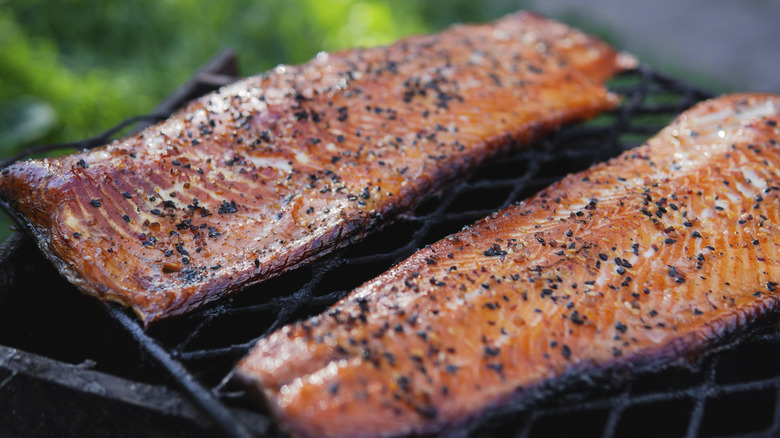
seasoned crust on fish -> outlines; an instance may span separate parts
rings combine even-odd
[[[780,276],[780,128],[780,97],[766,94],[738,94],[704,102],[683,114],[646,144],[611,160],[566,178],[525,201],[501,211],[422,250],[356,290],[323,314],[283,328],[263,339],[237,367],[238,376],[263,397],[286,430],[297,436],[392,436],[427,433],[455,427],[485,411],[574,374],[662,364],[691,357],[750,328],[756,321],[777,317]]]
[[[68,279],[85,293],[131,306],[146,323],[182,313],[228,293],[284,272],[360,237],[386,223],[495,154],[525,144],[565,123],[582,120],[613,107],[617,100],[600,83],[633,61],[599,41],[564,25],[533,14],[519,13],[487,25],[455,26],[438,35],[411,37],[385,48],[357,49],[322,55],[300,66],[281,66],[262,75],[245,79],[193,102],[166,121],[102,148],[65,157],[21,162],[1,171],[0,193],[24,218],[42,250]]]

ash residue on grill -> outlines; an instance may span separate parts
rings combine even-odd
[[[106,423],[125,414],[127,400],[116,394],[133,387],[160,388],[190,400],[193,405],[174,414],[164,412],[165,400],[134,401],[159,416],[140,419],[134,428],[123,431],[109,428],[83,435],[97,436],[108,431],[115,435],[177,436],[170,425],[181,424],[190,436],[278,436],[271,418],[229,378],[232,367],[260,337],[294,320],[323,311],[353,288],[378,275],[419,248],[437,240],[505,206],[523,199],[571,172],[576,172],[637,145],[666,125],[677,114],[709,94],[646,68],[624,74],[611,82],[611,88],[625,97],[620,108],[584,125],[568,127],[530,148],[497,160],[364,241],[301,268],[241,292],[190,315],[163,322],[144,332],[133,316],[84,297],[60,277],[29,240],[17,234],[0,249],[0,349],[10,347],[50,358],[54,364],[85,364],[86,372],[110,373],[128,386],[120,391],[109,391],[101,395],[84,392],[88,399],[104,400]],[[458,436],[582,437],[693,436],[776,436],[780,430],[780,333],[770,333],[703,360],[698,368],[673,368],[634,375],[573,376],[566,388],[543,388],[534,400],[489,413],[484,420],[454,432]],[[44,432],[61,426],[57,415],[41,421],[27,393],[58,394],[58,383],[46,378],[32,379],[37,371],[12,369],[0,353],[0,435],[46,436]],[[182,103],[221,84],[216,79],[230,80],[232,58],[223,57],[212,62],[154,112],[170,112]],[[62,399],[57,408],[78,416],[79,408]],[[486,255],[502,257],[502,247],[485,248]],[[223,206],[226,214],[240,207],[227,201]]]

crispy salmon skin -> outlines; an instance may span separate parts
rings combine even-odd
[[[45,254],[57,265],[61,273],[87,294],[131,306],[146,323],[181,313],[230,292],[281,273],[366,234],[502,150],[522,145],[562,124],[586,119],[613,107],[617,101],[600,83],[633,61],[599,41],[559,23],[528,13],[518,13],[486,25],[457,25],[437,35],[407,38],[389,47],[320,54],[306,65],[278,67],[267,73],[238,82],[191,103],[165,122],[103,148],[60,158],[26,161],[11,166],[0,173],[0,193],[25,219]]]
[[[431,433],[458,426],[479,413],[528,394],[530,390],[574,374],[668,362],[692,356],[760,320],[777,314],[780,277],[780,144],[780,96],[743,93],[704,102],[686,112],[646,144],[581,173],[571,175],[529,199],[497,213],[414,254],[384,274],[358,288],[324,314],[283,328],[262,339],[236,369],[239,377],[263,396],[285,429],[296,436],[391,436]]]

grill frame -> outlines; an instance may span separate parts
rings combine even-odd
[[[149,436],[177,436],[170,426],[181,423],[188,436],[219,434],[231,437],[281,436],[272,420],[231,380],[230,365],[245,353],[259,337],[287,323],[324,309],[355,287],[411,254],[414,250],[545,187],[562,176],[608,158],[654,134],[676,114],[713,94],[642,66],[611,81],[611,88],[625,97],[621,107],[589,123],[566,128],[524,150],[491,163],[368,239],[286,274],[170,322],[163,322],[145,332],[132,314],[117,305],[105,306],[70,292],[64,302],[88,308],[85,317],[99,318],[98,326],[111,339],[123,338],[118,347],[135,349],[135,371],[100,366],[91,356],[78,363],[58,350],[50,357],[42,356],[24,335],[10,336],[9,346],[0,345],[0,412],[27,411],[36,398],[54,392],[64,400],[71,396],[100,407],[106,423],[121,423],[122,412],[137,408],[148,414],[148,422],[130,429],[113,428],[113,436],[137,435],[145,425]],[[762,401],[775,397],[771,423],[761,430],[739,430],[728,436],[774,436],[780,432],[780,372],[743,382],[727,367],[745,368],[740,355],[769,345],[780,366],[780,332],[766,331],[745,341],[727,344],[697,363],[631,373],[623,372],[572,380],[565,391],[549,391],[555,400],[525,402],[494,410],[480,420],[449,434],[455,436],[512,435],[522,437],[570,434],[608,438],[643,435],[637,428],[625,430],[627,420],[641,417],[635,410],[664,405],[659,411],[677,415],[669,406],[686,407],[689,412],[677,435],[689,437],[717,435],[718,420],[719,400],[755,392]],[[188,100],[237,79],[237,62],[232,50],[219,53],[149,115],[131,119],[98,136],[79,142],[44,146],[31,151],[36,153],[64,147],[87,148],[103,144],[131,123],[161,120]],[[70,288],[39,255],[30,239],[18,232],[0,247],[0,292],[0,307],[14,298],[34,276],[54,288]],[[46,429],[30,421],[3,422],[12,428],[0,431],[13,436],[47,436]],[[253,327],[249,337],[229,341],[206,339],[229,330],[219,327]],[[63,426],[72,417],[82,418],[75,403],[69,409],[48,416],[46,425]],[[66,431],[68,436],[90,436],[92,425],[85,419]],[[275,315],[272,321],[232,323],[232,319],[261,319],[266,315]],[[361,275],[335,279],[355,270]],[[94,428],[95,436],[104,435],[106,429]]]

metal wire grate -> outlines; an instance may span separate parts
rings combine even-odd
[[[320,260],[239,293],[181,318],[161,323],[144,332],[133,316],[116,306],[108,307],[109,318],[131,337],[138,360],[134,369],[103,365],[105,371],[135,380],[180,387],[227,437],[278,436],[272,420],[230,379],[232,366],[261,337],[290,322],[322,311],[355,288],[427,244],[431,243],[496,210],[531,195],[570,172],[579,171],[637,145],[669,123],[673,116],[711,94],[643,67],[613,79],[609,87],[625,97],[621,107],[586,124],[565,128],[530,148],[492,162],[380,232]],[[676,367],[638,374],[612,375],[596,380],[585,379],[548,398],[529,405],[516,405],[492,412],[473,427],[456,432],[454,436],[507,436],[530,437],[565,436],[623,437],[652,436],[774,436],[780,432],[780,333],[768,333],[706,358],[696,367]],[[211,83],[192,88],[201,93],[222,83],[210,76]],[[179,102],[195,97],[178,91]],[[250,410],[252,416],[238,414]]]

